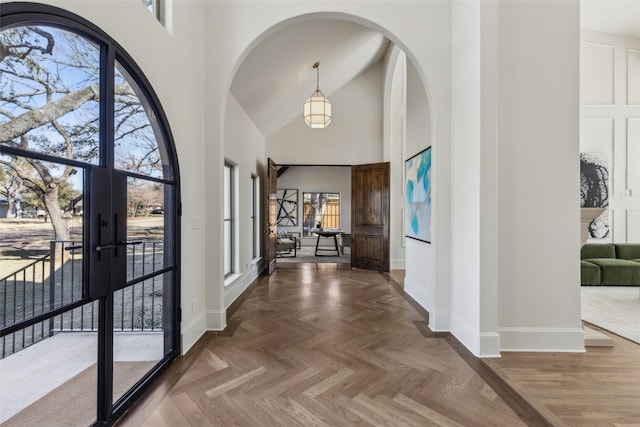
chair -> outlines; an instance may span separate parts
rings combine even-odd
[[[346,233],[342,233],[340,237],[340,240],[339,245],[342,255],[344,255],[344,248],[346,247],[351,248],[351,235]]]
[[[276,247],[276,257],[297,257],[297,238],[291,235],[285,231],[278,230],[277,234]],[[293,249],[293,254],[291,254]]]

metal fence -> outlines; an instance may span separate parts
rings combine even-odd
[[[47,313],[83,299],[83,267],[82,244],[72,241],[51,241],[50,253],[0,280],[0,328],[5,328]],[[159,275],[114,292],[114,331],[162,331],[163,276]],[[99,301],[93,301],[0,338],[0,359],[10,355],[59,332],[80,332],[97,331],[98,325]],[[127,250],[127,279],[132,280],[162,268],[163,262],[163,242],[140,242]]]

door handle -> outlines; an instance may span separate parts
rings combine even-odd
[[[116,245],[110,244],[112,245],[100,245],[96,246],[95,250],[98,252],[101,252],[105,250],[112,249],[114,249],[118,246]]]

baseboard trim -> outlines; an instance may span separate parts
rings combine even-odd
[[[405,259],[395,259],[390,261],[390,269],[392,270],[399,269],[404,270],[406,267],[406,263]]]
[[[500,358],[500,335],[496,332],[481,332],[480,335],[480,352],[479,350],[480,357],[487,358]]]
[[[223,331],[226,326],[226,310],[206,310],[206,329],[209,331]]]
[[[501,351],[518,352],[571,352],[580,353],[585,352],[584,341],[584,330],[580,327],[578,328],[498,328],[498,332],[500,339]]]
[[[183,355],[187,353],[198,341],[206,332],[206,322],[205,313],[203,312],[195,318],[187,325],[182,329],[181,338],[181,354]]]

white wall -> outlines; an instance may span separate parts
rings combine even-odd
[[[235,235],[234,274],[225,280],[224,297],[224,305],[225,309],[244,291],[259,274],[264,267],[264,258],[253,259],[253,231],[251,218],[253,207],[252,175],[264,177],[266,172],[265,159],[265,139],[234,96],[230,94],[227,101],[226,119],[228,124],[225,131],[224,158],[234,163],[236,189],[235,193],[236,199],[235,207],[236,211],[234,218],[236,222]],[[215,324],[208,327],[215,328]]]
[[[451,215],[452,219],[451,238],[452,265],[451,270],[451,332],[475,354],[484,357],[498,356],[500,349],[500,341],[497,332],[497,223],[496,200],[497,182],[496,163],[497,41],[497,11],[495,2],[479,2],[455,1],[453,5],[452,76]]]
[[[432,137],[431,116],[427,95],[414,65],[411,61],[406,61],[406,123],[405,160],[411,157],[428,147],[432,146],[432,195],[431,244],[413,239],[405,239],[406,249],[406,268],[404,290],[430,312],[429,325],[432,330],[437,331],[449,330],[450,321],[449,314],[450,295],[449,282],[449,213],[449,168],[447,164],[449,157],[449,143]]]
[[[452,124],[451,143],[452,165],[451,206],[452,222],[457,225],[451,231],[452,264],[451,269],[451,332],[476,354],[479,354],[480,282],[480,145],[480,95],[480,2],[454,1],[453,6],[452,71]]]
[[[589,239],[591,243],[612,242],[640,243],[640,39],[631,37],[588,31],[581,32],[580,140],[580,151],[607,153],[609,157],[609,216],[610,232],[606,239]]]
[[[502,350],[580,351],[584,349],[584,337],[580,322],[579,263],[579,212],[578,161],[579,143],[579,2],[504,1],[498,3],[498,178],[498,256],[499,304],[498,327]]]
[[[383,128],[384,136],[384,161],[390,162],[390,269],[405,269],[404,205],[405,201],[404,192],[404,172],[406,124],[406,56],[397,46],[393,46],[386,54],[383,64],[385,75],[384,100],[383,104],[384,112],[384,124]]]
[[[285,230],[295,232],[300,232],[302,237],[303,203],[303,192],[335,192],[340,194],[340,226],[347,233],[351,233],[351,167],[340,166],[332,166],[328,167],[320,166],[295,166],[290,168],[278,179],[277,184],[279,189],[298,189],[298,226],[281,227]],[[302,245],[315,245],[317,237],[302,238]]]
[[[301,115],[267,137],[267,155],[280,164],[337,164],[346,165],[372,163],[382,161],[382,104],[383,94],[382,65],[378,63],[365,71],[333,94],[325,93],[332,104],[332,121],[326,129],[311,129],[305,123],[302,117],[302,100],[300,106]]]

